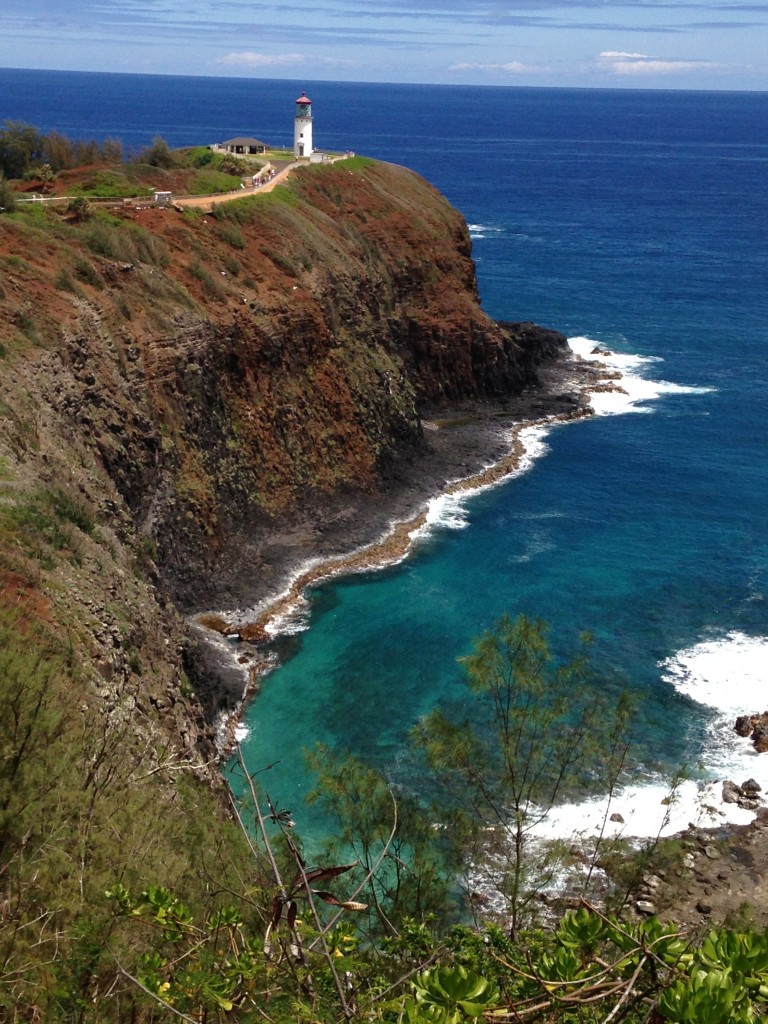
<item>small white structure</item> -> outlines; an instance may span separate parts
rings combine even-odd
[[[312,113],[311,100],[303,93],[296,101],[296,111],[294,121],[294,155],[297,159],[303,157],[307,158],[311,157],[313,152],[312,131]]]
[[[237,155],[256,155],[265,153],[267,149],[267,144],[255,138],[247,137],[238,137],[218,144],[217,148],[226,150],[229,153]]]

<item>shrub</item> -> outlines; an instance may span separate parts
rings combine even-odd
[[[219,237],[234,248],[241,250],[245,248],[246,243],[243,233],[237,224],[233,223],[221,223],[218,229]]]
[[[70,201],[67,206],[67,212],[71,214],[75,220],[84,222],[90,219],[93,213],[92,206],[84,196],[79,196]]]
[[[281,253],[275,253],[270,252],[265,253],[272,262],[290,276],[295,278],[299,276],[298,270],[292,261]]]
[[[84,235],[84,242],[88,249],[95,254],[114,259],[129,259],[124,240],[119,234],[117,229],[101,221],[90,225]]]
[[[37,336],[35,323],[29,306],[26,305],[16,310],[14,317],[14,321],[24,335],[33,343],[37,341]]]
[[[227,294],[226,289],[222,282],[215,277],[202,265],[198,258],[190,267],[191,272],[202,284],[205,292],[212,298],[219,300],[225,299]]]
[[[128,262],[142,262],[164,267],[168,262],[168,253],[163,240],[137,225],[127,224],[116,219],[99,215],[98,219],[88,225],[83,234],[83,239],[88,249],[95,254],[116,260]]]
[[[104,282],[101,276],[89,261],[83,258],[78,258],[75,263],[75,272],[78,278],[84,282],[102,291],[104,287]]]
[[[241,268],[239,263],[231,254],[226,254],[223,261],[225,269],[231,275],[236,277],[239,273]]]
[[[15,194],[7,181],[0,174],[0,214],[7,213],[12,213],[16,207],[16,199]]]
[[[204,167],[208,165],[213,161],[214,157],[213,151],[207,148],[199,152],[195,152],[192,161],[194,166],[198,168]]]

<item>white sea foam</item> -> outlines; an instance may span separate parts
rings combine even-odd
[[[426,539],[439,528],[462,529],[469,525],[468,504],[472,497],[484,491],[500,485],[510,478],[528,471],[537,459],[543,456],[549,449],[545,440],[550,428],[544,425],[523,428],[519,433],[518,438],[523,448],[517,468],[509,474],[492,482],[466,488],[456,492],[439,495],[428,502],[425,521],[412,531],[409,536],[413,542]]]
[[[466,499],[465,495],[447,494],[430,499],[428,503],[424,527],[414,531],[411,535],[413,539],[424,529],[428,530],[436,526],[452,529],[464,529],[469,523],[467,514]]]
[[[672,683],[677,690],[699,703],[733,716],[750,712],[763,711],[768,704],[768,637],[751,637],[739,632],[731,632],[723,637],[704,641],[681,651],[661,664],[664,679]]]
[[[462,529],[469,525],[468,502],[474,495],[505,482],[509,475],[496,481],[436,496],[427,503],[424,520],[409,533],[410,543],[400,556],[387,562],[389,567],[407,558],[414,544],[422,542],[441,529]],[[321,565],[327,570],[327,576],[366,571],[366,567],[350,568],[345,555],[336,559],[310,558],[296,569],[279,595],[250,608],[230,610],[225,616],[236,621],[252,622],[259,618],[266,608],[272,605],[278,607],[291,592],[297,580]],[[300,633],[309,628],[309,604],[303,593],[298,595],[283,610],[273,614],[264,627],[266,633],[273,637]],[[523,448],[517,469],[511,475],[517,475],[528,471],[536,460],[549,450],[545,438],[550,428],[545,425],[522,428],[518,436]],[[370,568],[375,568],[380,564],[373,554]],[[365,547],[351,553],[354,555],[366,551]]]
[[[481,239],[486,237],[490,234],[500,234],[502,230],[501,228],[479,224],[469,224],[468,227],[471,239]]]
[[[630,412],[639,413],[651,413],[653,408],[645,404],[667,395],[701,394],[711,392],[712,388],[687,386],[662,380],[650,380],[641,373],[646,366],[664,361],[659,357],[617,353],[607,348],[604,344],[583,336],[569,338],[569,344],[573,352],[585,360],[602,363],[610,369],[619,371],[622,375],[617,384],[623,391],[600,391],[590,393],[590,402],[597,415],[616,415]]]
[[[721,781],[697,782],[688,779],[673,789],[671,782],[658,782],[628,786],[616,793],[610,801],[604,797],[596,797],[554,808],[533,830],[535,837],[547,839],[574,837],[588,839],[596,836],[634,838],[649,838],[674,835],[692,825],[699,827],[714,827],[728,823],[745,824],[752,820],[753,814],[732,804],[723,804],[721,797]],[[620,820],[610,820],[614,814]]]
[[[738,736],[733,729],[734,720],[740,715],[764,712],[768,706],[768,637],[750,637],[740,632],[732,632],[718,638],[705,640],[680,652],[661,663],[662,678],[695,702],[714,711],[701,761],[708,773],[721,779],[728,778],[739,783],[752,776],[768,792],[768,755],[756,753],[749,740]]]
[[[722,801],[722,782],[728,779],[740,784],[749,778],[755,779],[768,796],[768,755],[757,755],[748,740],[738,736],[732,728],[737,715],[764,711],[768,705],[768,639],[732,632],[719,638],[705,640],[661,662],[659,666],[661,677],[678,691],[701,705],[714,711],[699,758],[699,769],[706,777],[703,781],[686,780],[675,789],[670,803],[671,783],[655,778],[650,783],[627,786],[610,800],[598,797],[554,808],[533,831],[538,838],[589,837],[600,834],[632,838],[674,834],[693,824],[702,827],[748,823],[755,816],[752,812]],[[609,821],[613,813],[619,814],[624,821]]]

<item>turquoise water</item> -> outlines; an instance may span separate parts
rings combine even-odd
[[[408,158],[447,194],[471,223],[481,292],[487,311],[501,319],[530,318],[626,352],[653,358],[637,370],[644,378],[674,384],[634,411],[555,429],[529,471],[465,504],[463,529],[438,525],[405,564],[382,573],[329,584],[312,592],[307,631],[291,639],[283,667],[269,676],[247,715],[246,757],[253,768],[281,759],[268,775],[269,791],[303,818],[305,828],[322,830],[324,824],[298,808],[309,785],[300,751],[315,740],[347,748],[384,769],[395,782],[417,792],[421,781],[406,740],[409,728],[434,704],[465,700],[457,659],[504,610],[547,618],[556,649],[569,651],[583,629],[595,634],[593,686],[602,689],[632,688],[643,698],[637,731],[641,777],[657,781],[685,762],[703,777],[743,765],[743,751],[730,749],[718,698],[699,703],[666,676],[661,662],[713,638],[726,653],[719,677],[724,692],[740,684],[727,648],[735,631],[755,641],[751,665],[765,657],[758,641],[768,630],[765,600],[767,559],[765,501],[768,491],[765,451],[768,251],[766,244],[767,97],[514,91],[487,101],[453,119],[463,149],[482,153],[467,175],[454,175],[444,159],[444,137],[412,141]],[[501,101],[511,113],[502,139],[492,137]],[[745,699],[761,700],[768,683],[763,676]]]
[[[727,732],[727,715],[768,706],[767,524],[768,326],[768,94],[422,87],[0,71],[1,115],[87,137],[121,136],[136,146],[161,133],[174,146],[246,133],[287,142],[297,87],[312,95],[317,145],[360,152],[413,167],[443,191],[470,223],[484,308],[499,319],[530,319],[647,359],[634,368],[654,395],[633,410],[555,429],[542,440],[527,472],[448,511],[403,565],[314,590],[303,631],[278,642],[284,664],[269,676],[246,714],[245,754],[252,769],[279,761],[265,778],[276,801],[292,809],[300,829],[323,830],[301,803],[308,785],[301,751],[317,740],[354,750],[414,792],[422,784],[405,740],[408,729],[434,703],[464,701],[458,658],[504,610],[549,619],[555,648],[567,652],[582,629],[594,632],[594,687],[631,688],[644,697],[638,732],[641,780],[663,780],[677,763],[700,764],[700,775],[768,774]]]

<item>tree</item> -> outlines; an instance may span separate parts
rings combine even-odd
[[[457,868],[447,862],[448,850],[442,833],[434,828],[432,816],[411,797],[395,793],[380,774],[347,751],[338,752],[320,743],[306,755],[308,767],[316,773],[316,783],[306,802],[322,806],[335,825],[334,839],[325,846],[324,860],[355,859],[360,863],[359,873],[367,880],[363,893],[371,909],[370,924],[373,931],[393,935],[404,919],[424,920],[432,914],[445,922],[451,905],[450,878]]]
[[[116,164],[122,163],[124,159],[123,152],[123,146],[122,141],[118,138],[106,138],[102,143],[101,148],[102,156],[105,161]]]
[[[166,141],[161,136],[155,136],[150,147],[142,151],[140,155],[140,161],[159,168],[168,169],[175,166],[175,159]]]
[[[42,136],[35,128],[23,122],[15,122],[6,120],[4,129],[0,131],[0,172],[9,178],[22,178],[30,164],[42,158]]]
[[[547,886],[553,876],[552,847],[531,858],[532,833],[559,800],[579,792],[610,791],[616,784],[627,757],[630,706],[624,697],[613,708],[586,686],[588,637],[582,638],[581,648],[569,662],[558,665],[549,647],[545,623],[522,616],[512,620],[507,614],[477,639],[473,653],[461,659],[470,691],[475,699],[473,720],[455,721],[439,709],[428,715],[415,730],[415,738],[425,754],[427,763],[445,788],[445,804],[464,828],[453,827],[449,831],[472,849],[472,863],[486,862],[494,838],[502,837],[493,850],[493,883],[506,899],[511,935],[517,935],[535,895]]]
[[[50,164],[54,171],[58,171],[69,168],[74,167],[76,162],[73,143],[65,136],[54,130],[48,133],[43,139],[43,157]]]
[[[9,184],[0,173],[0,214],[13,212],[16,206],[16,200],[15,193]]]

